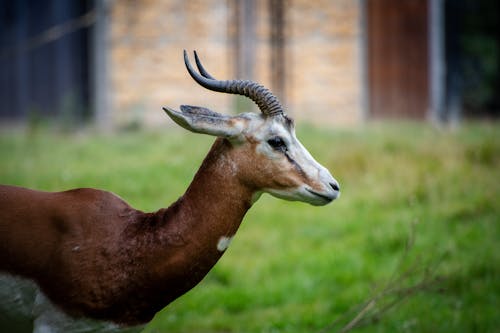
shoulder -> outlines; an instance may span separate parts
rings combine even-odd
[[[83,200],[88,200],[113,201],[118,203],[120,202],[126,204],[125,200],[124,200],[119,196],[112,192],[98,189],[90,188],[77,188],[57,193],[63,196],[75,198],[79,198]]]

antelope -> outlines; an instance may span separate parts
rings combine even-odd
[[[224,253],[248,210],[263,192],[285,200],[300,201],[319,206],[328,204],[340,195],[339,185],[327,169],[317,162],[296,137],[293,120],[286,115],[278,99],[265,87],[255,82],[243,80],[217,80],[204,69],[196,52],[194,54],[198,72],[194,68],[184,50],[184,61],[188,72],[198,84],[213,91],[246,96],[257,104],[261,113],[244,113],[233,116],[220,114],[203,107],[182,105],[178,111],[164,106],[165,113],[176,123],[187,130],[217,137],[210,150],[185,193],[169,207],[150,213],[134,209],[119,197],[110,192],[89,188],[74,189],[62,192],[46,192],[6,185],[0,187],[0,328],[13,332],[87,332],[119,332],[139,329],[160,310],[198,284]],[[19,320],[23,315],[28,324]]]

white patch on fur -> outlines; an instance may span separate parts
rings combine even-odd
[[[227,166],[227,169],[231,176],[236,176],[238,171],[238,167],[235,162],[231,159],[226,157],[225,155],[221,155],[219,161],[221,168],[226,168]]]
[[[231,242],[233,237],[221,236],[217,244],[217,250],[221,252],[224,252],[229,246]]]
[[[36,283],[28,279],[17,277],[7,274],[0,274],[0,310],[2,320],[0,330],[7,329],[11,332],[23,332],[44,333],[88,333],[92,332],[99,333],[130,333],[139,332],[143,329],[143,325],[132,327],[121,327],[114,323],[83,318],[73,318],[66,314],[53,304],[40,290]]]

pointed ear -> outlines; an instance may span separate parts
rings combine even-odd
[[[192,132],[212,135],[222,137],[233,137],[241,133],[243,119],[235,117],[226,116],[202,107],[183,105],[180,108],[180,112],[167,107],[162,108],[169,116],[172,120],[182,127]]]

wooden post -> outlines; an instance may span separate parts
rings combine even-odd
[[[286,105],[286,91],[285,80],[286,72],[285,31],[285,11],[284,0],[269,0],[270,50],[271,89],[281,101],[283,105]]]
[[[98,128],[102,130],[110,130],[112,126],[111,107],[110,98],[111,94],[109,80],[109,62],[108,58],[109,44],[109,27],[111,0],[95,0],[95,5],[96,17],[94,25],[92,29],[92,57],[91,74],[92,100],[95,122]]]
[[[233,20],[232,25],[234,29],[228,29],[233,34],[234,62],[235,78],[239,79],[254,80],[255,64],[255,30],[256,20],[255,18],[256,0],[236,0],[228,2],[233,6]],[[248,112],[253,107],[253,103],[247,99],[235,96],[235,113]]]
[[[429,93],[430,97],[430,108],[428,116],[432,121],[441,122],[445,120],[446,94],[445,62],[444,43],[444,5],[443,0],[429,0],[429,34],[429,60],[430,66],[429,85],[430,89]]]

